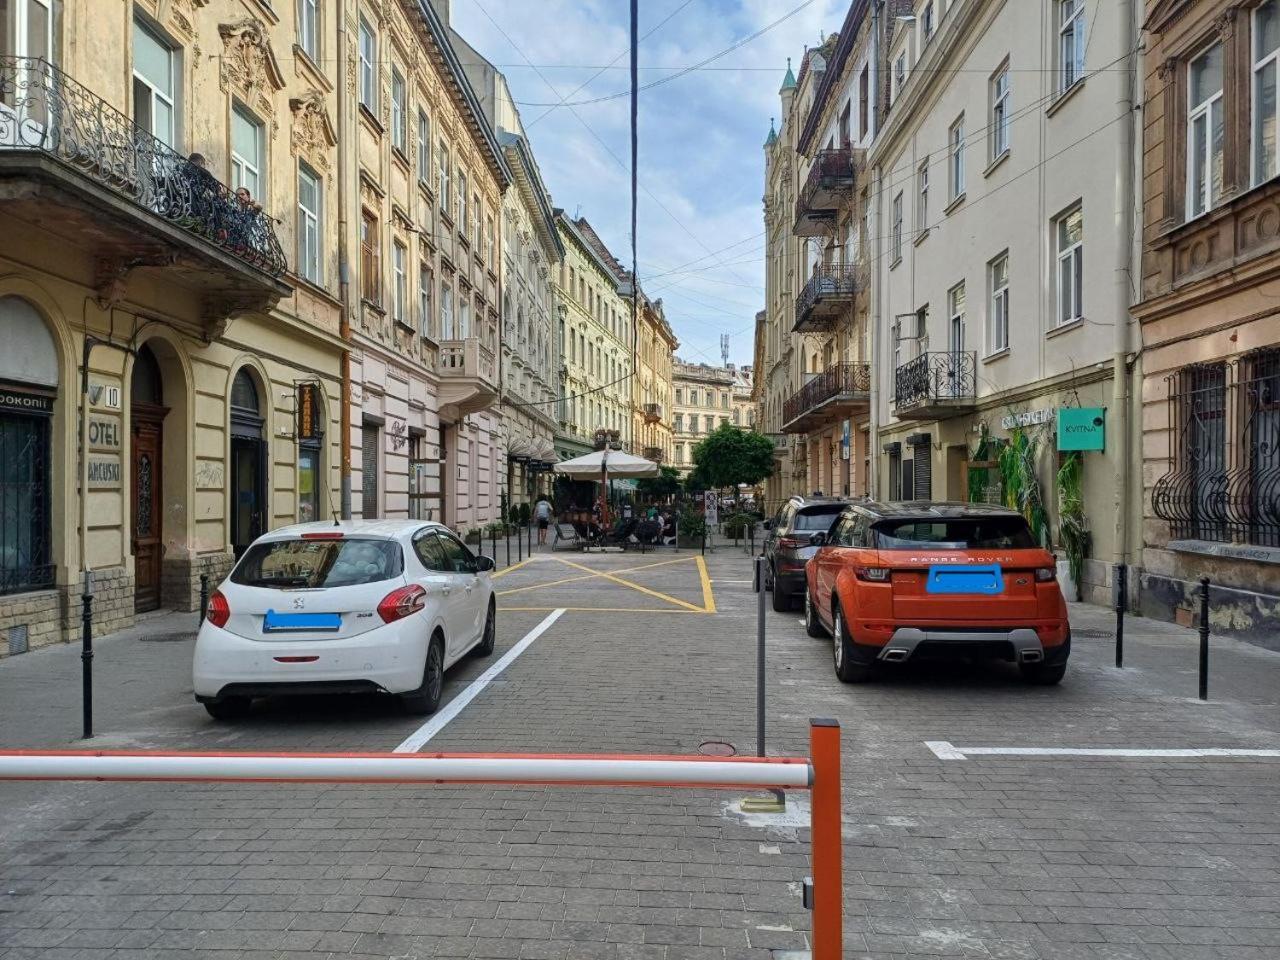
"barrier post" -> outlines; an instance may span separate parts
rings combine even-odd
[[[1121,563],[1116,566],[1116,604],[1115,608],[1116,616],[1115,641],[1115,665],[1118,669],[1123,667],[1124,637],[1124,616],[1127,603],[1127,564]]]
[[[82,596],[82,735],[85,740],[93,737],[92,663],[94,655],[92,643],[92,571],[86,570],[84,574],[84,584]]]
[[[532,531],[532,526],[531,524],[526,527],[527,545],[527,555],[531,558],[533,554]]]
[[[510,528],[510,524],[506,521],[504,521],[504,535],[506,551],[506,566],[510,567],[511,563],[510,556],[511,539]]]
[[[497,561],[496,534],[497,530],[497,526],[491,526],[490,530],[491,534],[491,540],[492,558],[496,567]]]
[[[812,899],[813,911],[812,940],[812,960],[841,960],[843,947],[842,928],[842,908],[843,902],[842,863],[840,741],[840,725],[836,719],[810,719],[810,756],[813,772],[811,792]]]
[[[207,618],[207,614],[209,601],[209,578],[207,573],[201,573],[199,580],[199,624],[202,625]]]
[[[516,532],[517,554],[517,562],[523,562],[523,539],[517,525]]]
[[[766,620],[765,591],[758,588],[763,582],[763,558],[757,558],[755,562],[756,571],[755,580],[757,587],[757,692],[756,701],[757,723],[757,757],[766,756],[766,689],[765,685],[766,657],[765,639],[766,635]]]
[[[1199,638],[1199,699],[1207,701],[1208,687],[1209,647],[1209,590],[1210,582],[1208,576],[1200,579],[1200,615]]]

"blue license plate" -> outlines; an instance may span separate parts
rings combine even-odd
[[[322,631],[338,631],[341,626],[341,615],[337,613],[280,613],[269,609],[264,616],[263,630],[268,633],[279,632]]]
[[[1002,594],[1004,587],[1001,566],[997,564],[975,564],[971,565],[936,565],[929,568],[926,585],[926,593],[933,594],[984,595],[988,596]]]

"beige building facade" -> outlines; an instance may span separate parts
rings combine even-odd
[[[673,465],[685,476],[694,468],[693,449],[703,439],[721,425],[731,423],[751,407],[749,386],[742,394],[737,371],[731,367],[717,367],[702,363],[694,364],[676,358],[673,369],[673,390],[672,423],[674,451]]]
[[[670,467],[674,456],[674,443],[672,426],[673,371],[674,352],[680,345],[666,318],[661,298],[653,302],[641,293],[635,369],[637,373],[632,382],[633,396],[631,453]]]

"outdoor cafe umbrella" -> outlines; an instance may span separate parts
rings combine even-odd
[[[556,463],[553,468],[557,474],[583,480],[597,480],[601,482],[606,493],[609,477],[632,478],[655,477],[660,475],[660,467],[652,461],[617,450],[606,449],[595,451],[572,459]],[[607,526],[607,515],[601,519]]]

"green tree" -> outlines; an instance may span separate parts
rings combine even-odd
[[[774,444],[769,438],[753,430],[746,430],[731,424],[723,424],[693,448],[694,473],[701,473],[707,485],[716,489],[735,488],[740,484],[755,485],[772,475],[774,468]]]
[[[699,493],[708,489],[712,489],[713,485],[704,466],[697,463],[690,472],[684,477],[683,484],[684,491],[689,494]]]
[[[638,481],[638,492],[642,495],[652,498],[664,498],[679,493],[681,489],[681,484],[678,469],[668,466],[661,466],[659,477],[643,478]]]

